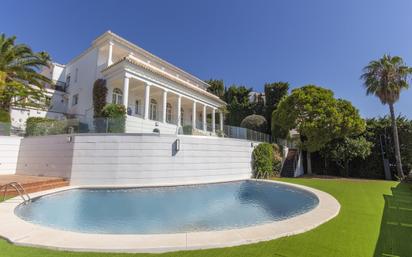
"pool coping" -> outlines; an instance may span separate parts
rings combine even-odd
[[[340,203],[328,193],[309,187],[285,182],[269,180],[256,180],[267,182],[287,185],[303,189],[313,193],[318,197],[319,203],[314,209],[300,215],[287,219],[259,225],[241,228],[224,230],[167,234],[103,234],[81,233],[55,229],[30,223],[20,218],[14,214],[15,208],[22,202],[20,198],[16,197],[0,203],[0,236],[16,245],[38,247],[60,250],[92,252],[135,252],[146,253],[215,248],[234,246],[271,240],[302,233],[315,228],[337,216],[340,210]],[[111,186],[85,186],[68,186],[30,194],[32,198],[71,189],[86,188],[113,187]],[[134,186],[129,185],[125,186],[112,186],[121,188]]]

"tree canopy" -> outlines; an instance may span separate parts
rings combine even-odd
[[[44,52],[40,52],[36,53],[32,51],[30,47],[24,44],[15,44],[16,37],[8,37],[4,34],[0,34],[0,109],[9,110],[11,105],[34,105],[39,106],[47,104],[48,97],[45,95],[44,86],[45,83],[51,83],[51,81],[46,77],[37,72],[42,68],[48,66],[50,59],[49,55]]]
[[[224,92],[225,94],[225,89],[223,80],[211,79],[205,81],[209,86],[207,89],[207,91],[221,98],[223,98]]]
[[[310,171],[310,153],[321,150],[325,145],[334,139],[359,134],[365,130],[365,122],[360,116],[358,110],[347,101],[339,99],[335,99],[332,91],[324,88],[313,85],[309,85],[292,90],[291,94],[280,102],[277,108],[273,113],[274,124],[284,131],[289,131],[295,128],[299,133],[301,137],[301,147],[308,152],[308,168]]]
[[[264,133],[267,133],[267,122],[264,116],[253,114],[252,114],[243,119],[240,125],[241,127]]]

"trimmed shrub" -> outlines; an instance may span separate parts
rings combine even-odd
[[[241,127],[264,133],[268,132],[267,131],[267,122],[264,116],[258,115],[252,114],[254,115],[250,115],[243,119],[240,125]]]
[[[67,121],[63,120],[62,121],[39,117],[31,117],[27,119],[26,124],[26,136],[38,136],[47,135],[66,134],[67,132]]]
[[[254,149],[252,154],[253,156],[253,167],[254,177],[257,178],[266,178],[270,177],[273,173],[273,159],[274,155],[273,151],[273,147],[271,144],[267,143],[261,143]]]
[[[10,135],[10,114],[8,111],[2,110],[0,108],[0,135],[6,135],[6,136]]]
[[[117,104],[108,104],[103,108],[102,113],[103,117],[107,118],[107,133],[124,133],[125,131],[126,113],[126,109],[123,105]]]
[[[191,125],[187,125],[183,126],[183,134],[186,135],[192,135],[193,131],[193,129]]]

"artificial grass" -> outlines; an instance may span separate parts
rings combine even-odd
[[[299,179],[280,179],[283,181],[305,185],[319,189],[329,193],[335,197],[341,204],[341,211],[337,217],[315,229],[302,234],[261,243],[228,248],[167,253],[158,255],[162,257],[180,257],[205,256],[216,257],[254,256],[293,257],[297,256],[312,257],[351,257],[412,256],[412,186],[408,184],[400,184],[396,182],[363,180],[329,179],[303,178]],[[147,256],[152,256],[155,254],[86,253],[64,252],[35,248],[14,246],[4,240],[0,240],[0,256],[11,257],[64,257],[73,256],[77,257],[136,256],[140,257]]]

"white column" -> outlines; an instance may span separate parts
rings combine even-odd
[[[179,128],[181,125],[181,97],[182,96],[178,95],[177,100],[177,111],[176,117],[177,119],[176,124]]]
[[[166,123],[167,107],[167,92],[165,89],[163,92],[163,101],[162,110],[163,108],[162,114],[163,112],[162,121],[164,123]]]
[[[219,113],[220,130],[223,131],[223,122],[224,116],[223,118],[223,113],[221,110]]]
[[[150,98],[150,84],[147,83],[145,86],[145,90],[144,107],[144,119],[149,119],[149,114]]]
[[[126,74],[124,77],[123,90],[123,104],[125,107],[127,111],[128,106],[128,102],[129,88],[129,78]]]
[[[213,108],[212,111],[212,132],[215,133],[215,108]]]
[[[192,108],[192,128],[195,129],[196,129],[196,115],[197,117],[196,112],[196,101],[193,101]]]
[[[203,108],[202,119],[203,117],[203,130],[206,131],[207,131],[206,115],[206,105],[204,105]]]
[[[109,42],[108,55],[107,63],[109,67],[113,62],[112,60],[113,50],[113,42]]]

